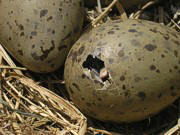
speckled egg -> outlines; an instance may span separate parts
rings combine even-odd
[[[65,64],[65,76],[64,74],[67,89],[73,102],[80,108],[80,110],[88,115],[103,121],[122,122],[129,122],[138,121],[150,117],[169,105],[179,97],[180,93],[180,34],[172,29],[157,23],[143,20],[131,20],[123,21],[118,20],[114,21],[110,21],[84,33],[71,49]]]
[[[36,72],[50,72],[55,70],[63,64],[68,53],[73,43],[79,38],[83,22],[83,0],[0,0],[0,42],[8,51],[11,55],[15,57],[18,61],[29,69]]]

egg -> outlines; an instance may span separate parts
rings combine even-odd
[[[30,70],[42,73],[51,72],[55,70],[64,64],[65,59],[73,43],[79,38],[83,23],[84,8],[83,7],[83,0],[46,0],[1,0],[0,3],[0,42],[15,59]]]
[[[64,77],[67,90],[74,104],[84,113],[99,120],[122,123],[139,121],[150,117],[156,114],[176,100],[180,95],[180,34],[174,30],[166,26],[153,22],[142,20],[132,20],[130,19],[125,21],[118,20],[110,21],[90,30],[86,31],[73,46],[68,55],[65,65]]]

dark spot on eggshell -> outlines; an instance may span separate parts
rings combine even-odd
[[[161,54],[161,57],[164,58],[166,56],[163,54]]]
[[[24,36],[25,34],[26,33],[22,32],[20,33],[20,37]]]
[[[62,12],[62,8],[59,8],[59,12]]]
[[[119,58],[120,57],[122,57],[126,54],[124,54],[124,50],[120,50],[118,53]]]
[[[152,44],[148,44],[144,46],[145,49],[149,51],[154,51],[157,47],[157,46]]]
[[[75,83],[72,83],[72,87],[73,85],[79,92],[80,90],[79,86]]]
[[[49,21],[53,19],[53,17],[51,16],[47,18],[47,21]]]
[[[126,85],[123,84],[122,87],[123,90],[126,90]]]
[[[77,59],[77,57],[78,55],[76,51],[74,53],[73,51],[71,55],[72,59],[72,63],[74,64],[74,63]]]
[[[132,24],[132,26],[136,26],[138,24]]]
[[[20,30],[24,30],[24,26],[21,24],[20,23],[19,28]]]
[[[108,34],[114,34],[116,32],[112,31],[109,31]]]
[[[125,76],[123,74],[120,78],[121,81],[124,81],[125,80]]]
[[[81,46],[78,51],[78,56],[79,56],[84,52],[85,48],[84,46]]]
[[[138,92],[137,96],[143,101],[145,100],[146,96],[147,95],[143,92]]]
[[[150,70],[154,71],[155,69],[156,71],[156,66],[155,65],[151,65],[150,68]]]
[[[135,29],[129,29],[128,32],[131,32],[134,33],[138,31]]]
[[[178,51],[176,50],[174,50],[174,53],[175,57],[178,57]]]
[[[48,12],[48,10],[46,9],[44,9],[40,11],[40,18],[44,17]]]
[[[172,71],[172,69],[169,69],[170,74]]]
[[[121,47],[122,45],[122,43],[119,43],[118,46]]]
[[[131,93],[130,95],[130,91],[126,91],[125,90],[124,95],[126,98],[130,97]]]
[[[10,22],[5,23],[8,25],[9,29],[12,29],[12,26],[8,23]]]
[[[17,51],[19,55],[23,56],[23,51],[21,50],[19,50]]]
[[[79,64],[81,62],[81,58],[78,58],[77,61]]]
[[[32,53],[31,52],[31,56],[32,56],[34,60],[38,60],[42,61],[46,59],[51,51],[54,50],[55,46],[54,40],[51,40],[51,42],[52,46],[48,49],[44,50],[42,46],[40,47],[41,49],[41,51],[43,54],[39,56],[39,54],[38,56],[36,52]]]
[[[177,71],[178,67],[177,64],[176,66],[175,64],[174,69],[176,69]]]
[[[81,77],[83,78],[81,79],[85,79],[86,77],[87,76],[83,73]]]
[[[70,32],[67,34],[66,35],[62,40],[62,41],[65,40],[66,40],[71,36],[72,32]]]
[[[67,39],[71,36],[71,32],[69,32],[61,41],[59,44],[58,50],[61,51],[62,49],[66,49],[67,47],[66,42],[65,44],[66,40],[69,40]]]
[[[155,26],[154,28],[150,28],[149,30],[154,33],[157,33],[157,28]]]
[[[163,36],[165,40],[169,40],[169,35],[168,34],[164,34],[164,36]]]
[[[160,70],[158,69],[155,71],[158,73],[160,73]]]

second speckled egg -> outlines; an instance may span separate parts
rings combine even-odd
[[[116,21],[108,22],[84,33],[71,49],[65,64],[65,76],[64,74],[67,89],[73,101],[81,110],[83,112],[93,117],[103,121],[124,122],[129,122],[141,120],[150,117],[169,105],[180,96],[180,34],[176,31],[162,25],[153,22],[140,20],[129,20],[122,22],[119,20]]]
[[[7,49],[9,53],[17,59],[21,64],[25,66],[29,69],[36,72],[50,72],[55,70],[63,64],[68,53],[73,43],[77,40],[80,35],[81,30],[83,22],[83,0],[0,0],[0,43]]]

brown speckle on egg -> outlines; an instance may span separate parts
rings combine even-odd
[[[140,92],[139,91],[138,96],[143,102],[145,100],[146,96],[147,95],[143,92]]]
[[[154,51],[157,47],[157,46],[152,44],[148,44],[144,46],[145,49],[149,51]]]
[[[40,11],[40,18],[41,18],[47,14],[48,12],[48,10],[46,9],[44,9]]]

